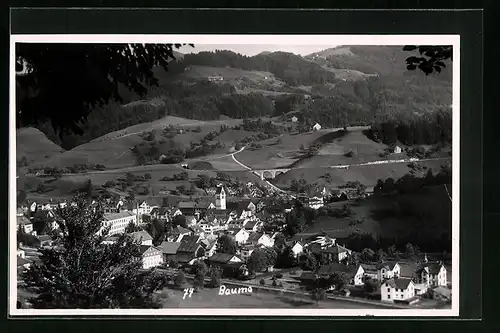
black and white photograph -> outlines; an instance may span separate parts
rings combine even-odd
[[[14,316],[95,315],[353,316],[458,316],[459,204],[460,37],[454,35],[11,35],[9,190],[10,314]]]

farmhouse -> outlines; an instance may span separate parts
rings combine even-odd
[[[181,243],[177,251],[176,258],[179,263],[186,264],[190,264],[198,258],[205,256],[205,250],[200,242],[201,237],[192,235],[194,236],[184,236],[181,241]]]
[[[441,263],[424,263],[416,272],[418,282],[423,284],[429,287],[447,286],[447,271],[445,266]]]
[[[296,116],[292,116],[291,119],[292,122],[295,123],[299,120],[298,119]]]
[[[163,257],[164,262],[168,262],[175,259],[176,254],[178,249],[181,244],[180,242],[166,242],[166,241],[161,243],[159,247],[162,251]]]
[[[222,265],[232,263],[241,263],[242,261],[240,258],[234,255],[229,254],[225,253],[216,253],[208,258],[207,261],[212,265]]]
[[[400,276],[400,274],[401,266],[396,262],[389,262],[385,263],[382,263],[378,268],[378,280],[384,282],[382,281],[396,277],[396,278]]]
[[[152,246],[153,244],[153,239],[149,233],[143,230],[135,232],[134,232],[130,234],[130,235],[136,243],[137,242],[142,245],[147,245]]]
[[[354,285],[364,285],[364,270],[361,265],[356,266],[354,265],[346,265],[337,263],[333,263],[325,266],[321,266],[318,271],[317,274],[323,278],[328,279],[332,274],[339,273],[345,273],[349,279],[349,284]]]
[[[171,231],[167,237],[167,241],[172,242],[179,242],[184,238],[182,237],[188,236],[192,234],[192,231],[188,229],[182,227],[178,225]]]
[[[29,219],[24,216],[17,216],[17,225],[18,229],[23,231],[24,233],[29,234],[33,233],[34,229],[33,228],[33,224]]]
[[[320,244],[316,243],[315,244],[311,244],[308,248],[310,252],[319,255],[327,260],[332,260],[339,263],[343,260],[347,258],[352,251],[344,247],[337,244],[330,246],[323,246],[323,248]]]
[[[208,258],[215,254],[217,247],[217,240],[215,239],[204,239],[200,242],[201,244],[205,250],[205,254],[204,256]]]
[[[402,151],[401,147],[399,146],[395,146],[393,152],[395,154],[400,154]]]
[[[249,232],[256,232],[263,226],[263,222],[262,222],[259,220],[250,220],[244,224],[244,228]]]
[[[318,123],[317,123],[312,127],[312,131],[318,131],[322,128],[320,124]]]
[[[365,279],[370,279],[377,280],[378,278],[378,271],[376,266],[375,265],[365,264],[361,264],[362,267],[364,271],[364,275]]]
[[[227,234],[232,235],[236,243],[241,244],[245,243],[248,240],[250,233],[243,228],[233,228],[227,230]]]
[[[399,301],[408,301],[414,297],[415,297],[415,286],[412,280],[408,278],[391,278],[383,283],[381,286],[381,300],[390,302]]]
[[[255,245],[261,244],[267,247],[270,247],[274,245],[274,239],[273,239],[266,234],[257,232],[251,232],[247,240],[247,243]]]
[[[163,257],[161,249],[159,249],[153,246],[149,245],[141,245],[139,250],[141,255],[142,261],[143,269],[147,269],[161,265],[163,262]]]

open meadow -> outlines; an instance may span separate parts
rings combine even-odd
[[[250,294],[244,294],[225,296],[218,295],[219,288],[206,288],[194,294],[189,298],[183,299],[184,292],[179,290],[165,289],[168,296],[164,303],[164,308],[218,308],[222,309],[241,308],[259,308],[263,309],[270,308],[276,309],[289,308],[314,309],[318,308],[325,309],[373,309],[375,308],[386,309],[386,307],[358,303],[346,301],[330,300],[320,301],[318,306],[314,300],[301,296],[293,296],[289,295],[255,291]]]
[[[21,128],[16,130],[16,160],[19,161],[24,157],[26,160],[27,164],[33,164],[48,161],[51,157],[59,155],[65,151],[56,144],[48,139],[44,133],[35,128],[28,127],[26,128]]]
[[[122,168],[136,165],[136,158],[131,150],[134,146],[146,142],[141,136],[143,132],[157,131],[157,139],[161,141],[162,129],[170,125],[191,130],[175,136],[172,141],[175,146],[184,149],[189,147],[192,142],[200,141],[211,131],[220,130],[221,125],[232,126],[242,123],[240,119],[229,119],[217,121],[201,121],[169,116],[167,116],[159,120],[153,122],[134,125],[122,130],[109,133],[84,144],[78,146],[68,151],[54,155],[49,158],[32,165],[35,166],[66,167],[78,164],[100,164],[104,165],[108,168]],[[230,146],[235,142],[228,133],[227,138],[215,139],[224,143],[227,147],[224,151],[229,151]],[[200,132],[191,131],[199,126]],[[238,138],[238,134],[233,135]],[[165,142],[168,141],[165,137]]]
[[[315,183],[326,186],[328,188],[335,188],[350,181],[358,181],[366,186],[371,187],[375,186],[378,179],[384,180],[391,177],[397,179],[409,173],[411,169],[406,162],[402,163],[394,163],[352,166],[346,169],[330,168],[326,166],[322,167],[306,167],[300,166],[276,177],[272,181],[276,186],[283,187],[289,186],[292,180],[304,178],[309,183]],[[419,177],[424,176],[428,169],[432,169],[435,173],[439,171],[441,166],[448,160],[428,160],[424,161],[414,162],[422,167],[421,171],[416,171],[415,175]],[[332,179],[328,182],[323,178],[328,173]]]

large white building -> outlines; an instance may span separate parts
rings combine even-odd
[[[150,245],[141,245],[140,248],[141,257],[142,261],[142,267],[143,269],[147,269],[161,265],[163,262],[163,257],[162,250]]]
[[[127,211],[116,213],[106,213],[104,214],[102,227],[100,232],[102,232],[105,228],[110,227],[108,235],[111,235],[125,233],[126,226],[130,223],[137,224],[137,216]]]
[[[399,301],[403,301],[408,300],[416,295],[415,290],[415,285],[411,278],[393,278],[384,282],[381,286],[381,300],[390,302]]]

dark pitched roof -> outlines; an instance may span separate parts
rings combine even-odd
[[[419,269],[418,265],[417,265],[413,263],[405,262],[401,262],[399,263],[398,263],[400,267],[400,276],[403,277],[412,278]]]
[[[208,208],[211,204],[215,204],[215,200],[212,200],[204,199],[202,200],[196,204],[196,208],[201,209],[208,209]]]
[[[184,236],[181,241],[181,244],[178,249],[178,252],[194,253],[201,245],[199,242],[200,238],[199,236]]]
[[[400,265],[399,264],[399,263],[395,261],[391,261],[393,262],[384,262],[380,264],[379,263],[378,269],[385,268],[391,270],[393,270],[396,264]]]
[[[435,275],[439,274],[440,270],[443,265],[439,263],[429,263],[427,265],[429,269],[429,273],[433,275]]]
[[[196,207],[196,203],[192,201],[182,201],[184,202],[179,202],[179,205],[178,203],[177,207],[182,210],[183,209],[195,209]]]
[[[17,266],[21,266],[26,264],[30,264],[32,262],[28,260],[19,256],[17,256]]]
[[[177,253],[176,256],[176,261],[180,263],[187,263],[196,257],[194,255],[193,253]]]
[[[224,189],[224,186],[218,186],[216,189],[216,194],[220,194],[222,192],[223,188],[225,193],[226,191],[227,193],[226,189]]]
[[[265,234],[258,232],[252,232],[249,234],[248,241],[249,242],[256,242]]]
[[[23,216],[17,216],[17,225],[21,225],[32,224],[32,223],[27,217]]]
[[[160,252],[161,252],[161,249],[158,248],[150,245],[140,245],[139,247],[139,251],[141,255],[145,253],[145,252],[151,248],[152,248]]]
[[[229,263],[230,261],[234,256],[234,255],[223,253],[216,253],[209,258],[208,257],[208,261],[215,263]]]
[[[358,269],[358,267],[353,265],[345,265],[338,263],[332,263],[332,264],[321,266],[320,267],[317,272],[320,275],[330,275],[334,273],[338,273],[341,272],[345,273],[349,275],[355,275]]]
[[[386,283],[392,287],[394,288],[401,289],[407,289],[412,280],[411,278],[398,278],[394,279],[395,278],[388,280],[384,283]]]
[[[377,266],[372,264],[360,264],[364,271],[370,273],[376,273],[377,271]]]
[[[136,241],[144,241],[153,240],[153,237],[147,232],[143,230],[139,231],[137,231],[130,234],[131,237]]]
[[[179,247],[180,247],[181,243],[182,242],[162,242],[159,247],[162,251],[163,254],[176,254]]]
[[[325,252],[336,254],[347,252],[348,252],[348,249],[337,244],[338,245],[331,246],[324,249],[322,250]]]
[[[250,229],[250,230],[254,228],[256,225],[260,223],[260,221],[256,220],[250,220],[252,221],[248,221],[244,226],[245,229]]]

